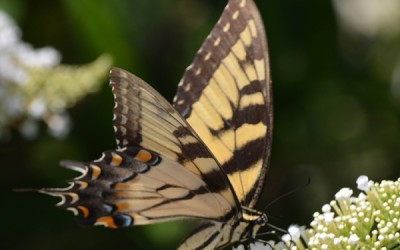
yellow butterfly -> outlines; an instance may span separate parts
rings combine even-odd
[[[204,222],[184,240],[178,249],[212,249],[225,247],[233,243],[254,239],[258,230],[268,221],[266,215],[254,209],[262,190],[270,156],[272,137],[272,93],[266,37],[261,17],[253,0],[230,0],[218,22],[199,50],[193,62],[186,70],[180,83],[173,105],[169,104],[161,95],[141,79],[122,69],[112,68],[110,75],[110,82],[115,100],[113,123],[118,147],[116,150],[105,151],[100,159],[85,163],[67,161],[61,162],[65,167],[81,172],[81,176],[74,179],[69,187],[62,189],[41,189],[40,192],[63,198],[56,206],[73,211],[82,225],[102,225],[113,228],[156,223],[164,221],[185,218],[199,218]]]

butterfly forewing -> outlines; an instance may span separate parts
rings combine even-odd
[[[248,207],[254,207],[257,201],[264,182],[272,137],[272,109],[271,84],[267,51],[266,37],[261,18],[253,1],[249,0],[230,0],[220,19],[201,47],[193,62],[187,69],[180,83],[174,102],[174,107],[181,113],[214,155],[217,160],[227,175],[241,204]]]

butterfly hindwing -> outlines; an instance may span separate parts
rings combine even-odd
[[[43,189],[42,192],[61,197],[61,202],[57,205],[62,208],[73,211],[81,225],[102,225],[113,228],[153,223],[190,216],[191,217],[210,218],[216,220],[223,220],[228,212],[232,209],[231,205],[224,197],[217,193],[211,192],[207,189],[207,185],[203,180],[186,168],[174,161],[139,147],[128,147],[115,151],[106,151],[100,159],[89,163],[83,163],[66,161],[62,164],[68,168],[79,171],[83,174],[74,180],[67,189]]]
[[[269,157],[272,138],[272,107],[271,84],[265,32],[258,10],[252,0],[230,0],[220,19],[201,47],[193,62],[187,69],[180,83],[174,102],[174,107],[181,113],[214,155],[227,175],[241,204],[250,208],[255,206],[263,186]]]
[[[186,122],[163,97],[142,80],[122,69],[114,68],[110,74],[110,84],[113,90],[116,104],[114,108],[114,126],[119,149],[111,151],[106,151],[100,159],[89,163],[65,163],[67,167],[81,172],[82,176],[75,179],[67,189],[43,189],[42,192],[59,196],[63,198],[58,205],[80,215],[81,224],[101,224],[111,227],[115,227],[153,223],[161,221],[185,217],[198,217],[223,221],[235,215],[238,211],[237,202],[227,178],[212,155]]]

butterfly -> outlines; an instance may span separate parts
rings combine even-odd
[[[261,193],[269,163],[273,127],[272,92],[266,36],[261,17],[253,0],[229,0],[218,22],[204,42],[191,64],[186,70],[180,82],[172,105],[147,83],[123,69],[113,68],[110,73],[110,83],[115,101],[113,123],[118,149],[103,152],[100,159],[88,162],[61,161],[62,166],[82,173],[65,188],[47,188],[38,191],[61,198],[58,207],[72,211],[81,225],[102,225],[112,228],[149,224],[185,218],[198,218],[202,223],[180,244],[179,249],[209,249],[222,248],[235,243],[254,239],[259,229],[267,223],[267,215],[255,209]]]

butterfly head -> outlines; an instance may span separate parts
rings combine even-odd
[[[257,225],[263,226],[267,224],[268,220],[268,218],[266,214],[267,213],[261,213],[259,217],[254,221],[254,224]]]
[[[260,228],[268,224],[268,218],[266,214],[266,213],[251,209],[247,208],[244,208],[243,211],[244,211],[243,216],[243,220],[247,222],[249,226],[248,229],[249,229],[248,234],[249,239],[256,239],[256,236]]]

